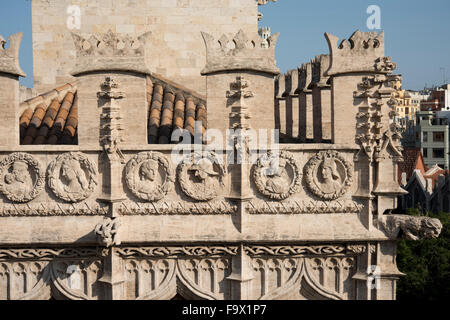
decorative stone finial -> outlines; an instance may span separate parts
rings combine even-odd
[[[276,2],[279,0],[256,0],[258,5],[259,5],[261,6],[266,4],[272,1],[272,2]]]
[[[138,36],[123,34],[117,34],[110,30],[105,34],[92,34],[84,36],[80,34],[72,33],[77,54],[77,60],[76,65],[71,74],[75,76],[86,72],[103,71],[134,71],[140,73],[149,74],[150,72],[145,63],[145,48],[151,31]]]
[[[14,75],[19,76],[26,77],[26,75],[21,68],[19,62],[19,51],[21,42],[23,37],[23,33],[17,33],[12,35],[8,38],[10,45],[8,49],[5,49],[6,41],[1,35],[0,38],[0,72]]]
[[[391,73],[397,66],[391,62],[389,57],[385,57],[384,32],[379,33],[375,32],[362,32],[358,30],[348,40],[344,40],[338,45],[339,38],[328,33],[325,34],[329,47],[331,55],[331,65],[327,72],[328,76],[345,73],[362,72]]]
[[[266,39],[262,39],[257,32],[248,37],[241,29],[231,40],[225,34],[218,40],[209,34],[202,32],[203,39],[204,39],[207,51],[207,64],[205,68],[202,72],[203,75],[222,71],[245,70],[250,70],[264,72],[272,74],[279,74],[280,72],[276,66],[275,55],[275,48],[279,33],[271,36]]]

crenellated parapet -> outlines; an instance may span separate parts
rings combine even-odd
[[[104,34],[90,34],[84,35],[73,33],[72,34],[76,51],[77,59],[76,64],[71,74],[75,76],[83,73],[110,70],[119,71],[134,71],[140,73],[149,74],[150,72],[146,66],[145,53],[146,44],[149,39],[150,31],[139,36],[135,36],[127,34],[121,34],[115,33],[110,30]]]
[[[326,55],[322,54],[317,56],[311,61],[312,65],[312,79],[311,81],[314,86],[320,87],[324,87],[329,86],[329,77],[326,73],[330,66],[330,55]]]
[[[10,43],[7,49],[5,47],[7,42],[0,34],[0,72],[14,75],[19,76],[26,77],[26,75],[21,68],[19,62],[19,52],[22,39],[24,33],[17,33],[7,38]]]
[[[301,65],[299,69],[299,74],[300,72],[299,79],[299,90],[307,92],[309,89],[310,91],[310,86],[312,82],[312,64],[313,63],[309,62]]]
[[[279,74],[280,72],[276,66],[275,53],[275,49],[279,33],[271,36],[266,39],[262,39],[257,33],[249,35],[241,30],[231,39],[225,34],[218,40],[208,33],[202,32],[203,37],[206,47],[207,63],[202,72],[203,75],[224,71],[235,71],[240,70],[264,72],[271,74]]]
[[[339,38],[329,33],[324,33],[328,43],[331,55],[331,64],[327,74],[329,76],[340,74],[363,72],[388,73],[393,71],[397,66],[390,61],[390,57],[385,57],[384,32],[379,33],[375,32],[362,32],[358,30],[348,40],[344,39],[339,45],[338,42]]]

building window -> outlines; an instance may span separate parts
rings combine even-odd
[[[425,147],[422,151],[423,157],[426,158],[428,157],[428,149],[426,148]]]
[[[405,108],[405,113],[408,114],[409,114],[409,108]]]
[[[428,142],[428,132],[423,132],[422,137],[422,142]]]
[[[433,158],[443,158],[445,157],[445,153],[443,148],[439,148],[437,149],[433,149]]]
[[[434,132],[433,135],[433,142],[443,142],[444,140],[444,132]]]

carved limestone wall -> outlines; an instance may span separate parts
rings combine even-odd
[[[243,255],[247,258],[249,291],[247,296],[240,298],[253,299],[328,299],[336,300],[357,298],[354,277],[364,254],[376,252],[368,249],[369,244],[358,244],[328,245],[296,245],[282,246],[260,245],[177,246],[149,247],[144,246],[134,247],[121,246],[114,249],[112,253],[120,264],[120,268],[116,270],[124,281],[116,288],[123,299],[139,300],[169,299],[178,294],[187,299],[223,300],[235,298],[234,287],[236,283],[231,275],[236,271],[234,261]],[[100,248],[57,249],[42,248],[44,249],[0,249],[0,299],[5,300],[47,299],[102,300],[107,296],[108,286],[104,280],[107,274],[108,251]]]
[[[130,6],[128,1],[116,3],[95,0],[88,3],[77,0],[38,0],[32,2],[34,51],[34,70],[35,86],[39,92],[44,92],[71,81],[71,62],[75,57],[75,49],[72,42],[71,32],[92,33],[98,32],[105,33],[109,30],[122,34],[140,35],[150,31],[152,35],[151,42],[146,46],[148,67],[154,72],[174,80],[183,85],[203,94],[206,92],[206,84],[199,74],[205,65],[205,53],[201,38],[200,30],[219,36],[225,33],[235,33],[240,29],[249,32],[257,32],[257,22],[258,16],[257,1],[253,0],[236,1],[231,4],[227,1],[205,1],[199,0],[162,2],[158,1],[134,0]]]

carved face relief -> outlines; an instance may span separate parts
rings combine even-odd
[[[305,179],[308,189],[315,195],[324,200],[334,200],[343,196],[351,185],[353,181],[353,165],[349,162],[340,154],[334,151],[327,151],[325,152],[321,152],[311,159],[310,160],[305,167]]]
[[[153,202],[162,199],[170,189],[171,185],[174,181],[174,172],[170,163],[163,154],[156,152],[144,152],[140,153],[130,160],[126,166],[126,183],[131,192],[137,197],[142,200]]]
[[[42,191],[45,181],[45,175],[38,161],[34,159],[31,155],[22,153],[14,153],[9,156],[0,162],[0,192],[6,196],[10,201],[24,203],[33,200]]]
[[[195,200],[204,201],[208,201],[217,197],[220,193],[221,187],[223,187],[223,179],[226,174],[226,170],[225,166],[221,164],[217,155],[211,152],[211,153],[202,155],[198,153],[193,154],[182,161],[178,168],[178,179],[180,183],[180,187],[184,194]]]
[[[47,171],[48,179],[48,185],[56,197],[67,202],[80,202],[88,198],[93,192],[98,183],[97,182],[97,170],[95,165],[84,154],[71,152],[58,156],[49,166]]]
[[[272,199],[279,200],[284,200],[296,192],[297,192],[300,185],[301,175],[293,155],[284,151],[278,154],[274,154],[268,153],[259,159],[253,169],[253,179],[258,190],[262,194]]]

